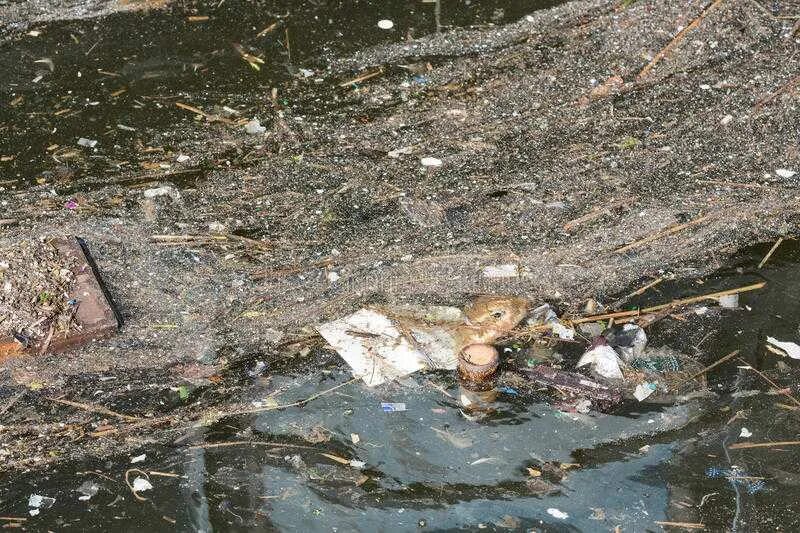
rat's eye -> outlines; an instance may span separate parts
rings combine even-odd
[[[503,317],[504,313],[502,310],[497,310],[493,312],[492,311],[491,316],[494,318],[498,319]]]

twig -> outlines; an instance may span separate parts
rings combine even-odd
[[[610,305],[611,309],[616,309],[629,300],[634,296],[638,296],[642,294],[648,290],[658,285],[666,279],[662,276],[649,283],[642,287],[626,295]]]
[[[384,71],[382,66],[378,70],[367,73],[345,82],[340,83],[338,87],[345,88],[349,86],[369,79],[381,75]]]
[[[646,77],[649,73],[684,37],[701,23],[704,18],[722,2],[722,0],[715,0],[710,4],[690,23],[673,37],[668,44],[659,51],[653,58],[639,73],[637,77],[640,80]]]
[[[20,522],[24,522],[28,520],[27,518],[23,517],[2,516],[0,516],[0,520],[11,521]]]
[[[773,447],[790,446],[796,446],[800,445],[800,441],[774,441],[770,442],[766,442],[756,443],[749,442],[735,443],[727,447],[730,449],[740,449],[763,448]]]
[[[271,243],[250,238],[231,234],[207,235],[151,235],[151,242],[163,244],[179,244],[192,243],[200,245],[203,244],[210,244],[216,242],[225,242],[232,241],[239,242],[253,246],[260,249],[270,250],[274,247]]]
[[[773,381],[763,373],[757,369],[753,367],[748,363],[740,358],[740,361],[746,365],[749,369],[753,371],[769,384],[776,390],[791,400],[795,405],[800,406],[800,401],[788,392],[780,387]]]
[[[288,404],[264,407],[237,411],[223,413],[223,416],[232,416],[246,414],[251,414],[294,407],[306,404],[320,397],[336,390],[363,378],[360,376],[356,376],[354,378],[302,400]]]
[[[774,100],[782,94],[794,90],[794,86],[800,83],[800,74],[791,79],[785,84],[781,86],[773,92],[757,101],[753,108],[758,110]]]
[[[139,495],[132,485],[129,480],[129,475],[133,472],[137,472],[144,475],[144,476],[149,482],[149,475],[145,472],[139,469],[130,469],[125,472],[124,480],[126,484],[129,488],[136,499],[140,501],[148,501],[148,498],[145,498]]]
[[[73,401],[50,397],[46,397],[47,400],[66,405],[87,411],[112,416],[126,420],[138,422],[143,420],[142,418],[121,414],[101,406],[90,404],[86,404]]]
[[[264,36],[276,29],[279,24],[279,22],[275,22],[273,23],[262,30],[256,35],[256,39]]]
[[[11,218],[7,218],[5,219],[0,219],[0,226],[12,225],[16,223],[18,219]]]
[[[758,269],[762,268],[770,258],[783,241],[785,239],[782,237],[780,237],[771,248],[765,256],[758,265]]]
[[[666,229],[653,234],[616,249],[614,253],[620,254],[632,249],[654,241],[666,236],[674,234],[692,226],[699,224],[710,218],[713,215],[709,214],[697,218],[688,222],[672,226]]]
[[[574,228],[580,225],[593,220],[607,214],[610,214],[612,210],[633,202],[635,198],[632,199],[620,200],[607,205],[596,207],[591,211],[575,219],[569,221],[562,226],[565,231],[569,231]]]
[[[734,351],[725,356],[718,360],[716,362],[697,372],[688,378],[679,383],[675,388],[677,389],[681,387],[687,383],[706,373],[716,367],[736,356],[739,352],[739,350],[734,350]]]
[[[208,443],[189,446],[187,449],[210,449],[231,447],[247,445],[254,446],[260,446],[280,448],[305,449],[310,450],[314,450],[317,448],[306,446],[289,444],[257,441],[232,441],[230,442]]]
[[[181,476],[183,475],[168,472],[152,471],[148,471],[148,474],[153,476],[162,477],[177,478],[181,478],[185,476]]]
[[[175,106],[195,114],[202,116],[206,119],[210,121],[220,121],[232,125],[236,125],[235,121],[216,115],[209,114],[196,107],[180,102],[175,102]]]
[[[745,286],[688,298],[675,300],[671,302],[636,310],[626,311],[583,317],[571,320],[571,324],[578,324],[588,322],[593,322],[613,318],[619,318],[634,317],[670,308],[677,307],[710,299],[717,299],[724,296],[756,290],[763,288],[767,282],[760,282],[755,284]]]
[[[705,529],[705,524],[701,523],[675,522],[663,521],[656,521],[653,523],[666,527],[675,527],[692,530],[697,529]]]

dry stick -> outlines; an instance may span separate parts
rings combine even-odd
[[[728,449],[740,449],[763,448],[773,447],[788,446],[796,446],[800,445],[800,441],[774,441],[772,442],[750,443],[746,442],[740,443],[735,443],[729,446],[728,445]]]
[[[577,324],[613,318],[617,318],[634,317],[653,312],[673,307],[677,307],[709,299],[717,299],[724,296],[746,292],[763,288],[767,282],[760,282],[755,284],[702,295],[683,299],[675,300],[671,302],[642,309],[597,315],[579,318],[569,321],[573,324]]]
[[[757,101],[753,108],[757,110],[776,99],[776,98],[782,94],[793,90],[795,85],[800,84],[800,74],[791,79],[785,84],[777,89],[773,92]]]
[[[336,390],[363,378],[361,376],[357,376],[352,379],[304,399],[293,403],[281,405],[237,411],[223,413],[223,416],[232,416],[246,414],[251,414],[281,409],[298,406],[308,403],[320,397]]]
[[[289,444],[258,441],[232,441],[230,442],[208,443],[189,446],[187,449],[207,449],[222,448],[245,445],[270,447],[314,450],[317,448],[306,446]]]
[[[782,237],[780,237],[771,248],[765,256],[758,265],[758,269],[762,268],[770,258],[783,241],[785,239]]]
[[[143,420],[142,418],[121,414],[101,406],[91,404],[87,404],[61,399],[57,398],[47,397],[46,399],[53,402],[59,403],[87,411],[112,416],[126,420],[138,422]]]
[[[568,231],[584,223],[589,222],[606,214],[610,214],[611,210],[621,207],[629,203],[632,203],[635,199],[631,199],[621,200],[607,205],[594,208],[593,210],[575,219],[569,221],[562,226],[563,230]]]
[[[20,522],[24,522],[28,520],[27,518],[23,517],[22,517],[1,516],[0,515],[0,520],[11,521]]]
[[[175,106],[198,115],[202,116],[208,120],[217,120],[228,124],[235,125],[236,123],[235,121],[216,115],[209,114],[196,107],[180,102],[175,102]]]
[[[129,488],[136,499],[140,501],[148,501],[148,498],[145,498],[139,495],[132,485],[129,480],[129,475],[133,472],[137,472],[144,475],[144,476],[149,482],[149,475],[145,472],[139,469],[130,469],[125,472],[124,480],[126,484]]]
[[[694,374],[681,382],[675,387],[676,389],[704,374],[716,367],[736,356],[739,352],[739,350],[734,350],[734,351],[723,357],[714,363],[699,371]]]
[[[642,294],[648,290],[658,285],[666,279],[662,276],[649,283],[642,287],[626,295],[610,305],[611,308],[619,308],[622,304],[626,302],[634,296],[638,296]]]
[[[710,4],[689,24],[675,35],[671,41],[655,55],[651,61],[641,70],[637,77],[640,80],[646,77],[655,66],[659,62],[691,31],[698,26],[703,19],[723,1],[721,0],[715,0]]]
[[[700,217],[685,223],[675,225],[651,235],[614,250],[614,253],[620,254],[629,250],[654,241],[666,236],[676,233],[690,227],[701,223],[710,218],[713,215],[709,214]]]
[[[256,38],[259,38],[273,31],[277,27],[279,23],[275,22],[265,28],[256,35]]]
[[[340,83],[338,87],[345,88],[349,86],[369,79],[382,74],[384,71],[382,66],[378,70],[365,74],[345,82]]]
[[[675,527],[687,529],[705,529],[705,524],[701,523],[676,522],[662,521],[654,521],[655,524],[667,527]]]
[[[0,219],[0,226],[12,225],[16,223],[18,219],[11,218],[7,218],[5,219]]]
[[[741,362],[746,365],[749,369],[753,371],[768,383],[776,390],[794,402],[798,406],[800,406],[800,401],[789,393],[780,387],[773,381],[763,373],[757,369],[753,367],[748,363],[740,358]]]

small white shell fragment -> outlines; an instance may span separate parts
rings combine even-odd
[[[142,477],[138,477],[134,479],[132,486],[134,492],[141,492],[153,489],[152,484],[146,479]]]
[[[548,508],[547,511],[548,514],[558,519],[565,519],[570,518],[568,514],[556,508]]]
[[[377,25],[380,29],[387,30],[391,29],[395,26],[394,25],[393,21],[387,19],[383,19],[379,21],[378,21]]]
[[[427,167],[439,167],[443,164],[442,160],[437,158],[431,157],[423,157],[420,161],[421,165]]]
[[[77,144],[84,147],[90,148],[94,148],[98,143],[98,141],[93,139],[89,139],[81,137],[78,141]]]
[[[788,169],[776,169],[775,173],[780,177],[785,178],[789,178],[794,177],[797,173],[798,172]]]
[[[484,267],[482,273],[483,277],[492,279],[497,278],[510,278],[519,276],[519,268],[517,264],[502,264],[500,265],[489,265]]]
[[[742,427],[740,433],[739,437],[742,438],[749,438],[752,436],[752,432],[745,427]]]

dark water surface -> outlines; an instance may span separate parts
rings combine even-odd
[[[225,114],[224,106],[248,117],[257,112],[252,103],[268,104],[272,88],[277,88],[281,104],[319,113],[336,107],[339,96],[335,84],[319,82],[329,58],[367,46],[412,39],[438,30],[435,4],[416,0],[259,1],[227,0],[223,2],[199,2],[190,7],[170,7],[143,12],[124,12],[97,19],[63,21],[38,25],[39,36],[21,35],[0,46],[0,187],[14,187],[34,183],[60,185],[86,175],[108,176],[135,168],[141,153],[153,144],[168,148],[172,139],[160,137],[160,131],[177,122],[199,118],[174,104],[179,101],[213,114]],[[509,23],[538,8],[556,4],[559,0],[443,0],[438,18],[439,29]],[[256,71],[242,58],[242,52],[261,58],[263,62]],[[81,147],[77,143],[80,137],[98,141],[94,148]],[[392,30],[381,30],[376,23],[385,18],[394,22]],[[209,17],[193,22],[190,17]]]

